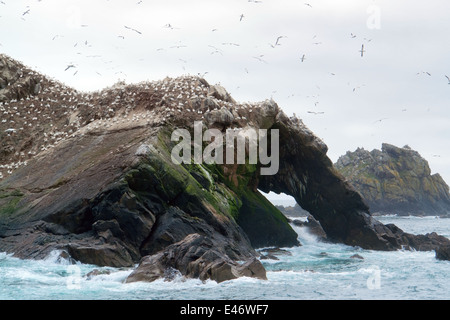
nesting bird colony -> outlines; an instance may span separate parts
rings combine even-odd
[[[161,126],[178,117],[192,121],[201,121],[211,112],[225,108],[232,113],[234,125],[243,127],[250,119],[251,113],[259,107],[257,103],[237,103],[219,85],[211,86],[201,77],[188,75],[175,78],[167,78],[159,81],[145,82],[127,85],[121,82],[97,92],[80,92],[52,79],[48,78],[25,67],[21,64],[5,56],[0,56],[0,60],[8,59],[8,65],[14,65],[19,71],[0,88],[0,180],[12,174],[14,170],[27,164],[29,160],[45,152],[49,152],[58,144],[85,134],[94,135],[107,134],[108,130],[121,130],[138,126]],[[36,83],[31,90],[25,90],[24,83]]]

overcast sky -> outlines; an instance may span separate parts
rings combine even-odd
[[[450,184],[450,81],[445,76],[450,76],[450,0],[419,1],[393,0],[229,0],[225,1],[93,0],[88,1],[44,0],[0,0],[0,51],[47,75],[83,91],[98,90],[115,83],[119,79],[131,83],[187,74],[202,74],[210,84],[221,83],[237,101],[262,101],[272,97],[288,115],[296,114],[329,148],[328,155],[334,162],[348,150],[353,151],[357,148],[380,149],[383,142],[401,146],[408,145],[429,161],[432,172],[440,174]],[[360,52],[364,44],[363,57]],[[72,64],[76,66],[65,71]]]

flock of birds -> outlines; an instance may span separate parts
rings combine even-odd
[[[208,88],[200,83],[197,77],[188,76],[175,79],[166,79],[155,82],[136,85],[135,90],[129,90],[130,86],[118,85],[100,92],[82,93],[65,86],[59,82],[42,78],[47,84],[39,95],[28,97],[23,99],[0,103],[0,126],[3,130],[2,134],[12,141],[20,134],[33,141],[30,148],[20,148],[12,153],[9,158],[10,162],[0,162],[0,179],[10,174],[17,168],[26,164],[28,159],[43,151],[51,149],[56,145],[71,137],[97,130],[106,130],[130,123],[160,124],[180,114],[188,113],[201,119],[209,112],[219,109],[224,106],[230,108],[234,104],[215,99],[211,105],[206,108],[198,108],[198,104],[193,103],[196,99],[205,100],[208,96]],[[137,112],[135,109],[143,92],[152,92],[154,101],[160,107]],[[252,112],[254,105],[247,103],[235,106],[237,120],[247,120],[248,114]],[[280,35],[267,45],[274,49],[283,45],[283,40],[288,36]],[[72,71],[74,76],[78,74],[77,64],[71,62],[64,67],[65,72]],[[129,25],[123,25],[123,29],[142,36],[145,32]],[[218,54],[223,55],[223,51],[216,46],[209,45],[212,54]],[[26,16],[32,14],[32,9],[26,6],[21,18],[25,20]],[[267,64],[266,57],[262,54],[252,57],[261,62]],[[169,49],[180,49],[187,46],[179,41]],[[361,59],[365,57],[366,49],[363,42],[359,51]],[[304,63],[307,59],[307,53],[299,53],[299,62]],[[161,27],[172,30],[179,29],[170,22]],[[239,47],[240,43],[228,42],[222,42],[222,46],[232,46]],[[245,20],[247,16],[243,13],[236,17],[239,23]],[[308,114],[321,115],[325,112],[308,110]],[[248,0],[249,3],[260,4],[264,1],[254,0]],[[55,41],[64,35],[57,34],[51,39]],[[90,43],[86,40],[82,44],[86,47],[91,47]],[[37,77],[41,76],[29,70],[29,74]],[[425,74],[431,76],[430,72],[424,71],[416,74]],[[310,3],[304,3],[305,7],[314,8]],[[351,33],[349,38],[356,39],[356,35]],[[126,35],[120,34],[118,38],[125,39]],[[388,118],[382,118],[373,123],[384,121]],[[371,39],[364,38],[365,43],[369,43]],[[90,55],[89,57],[97,58],[101,55]],[[316,41],[313,45],[319,45],[323,43]],[[5,1],[0,1],[0,5],[6,5]],[[360,87],[353,87],[353,93]],[[445,76],[450,86],[450,78]],[[140,1],[135,4],[140,5],[144,1]],[[79,27],[88,28],[87,24]],[[178,59],[185,64],[186,60]],[[73,47],[79,46],[78,41]]]
[[[144,32],[128,25],[124,25],[123,27],[128,30],[137,34],[142,35]],[[286,36],[277,36],[275,43],[268,43],[272,48],[276,48],[276,47],[281,45],[280,41],[282,38],[286,38]],[[28,4],[21,14],[21,18],[25,20],[24,16],[32,14],[32,10]],[[162,27],[173,30],[181,28],[175,27],[170,23],[167,23]],[[359,52],[361,57],[364,57],[364,53],[366,52],[364,44],[362,44]],[[257,0],[247,0],[248,3],[259,4],[263,4],[263,1]],[[239,22],[242,22],[246,17],[243,12],[238,16]],[[71,68],[76,68],[76,65],[70,64],[65,68],[65,72],[66,71]],[[301,54],[300,59],[301,62],[305,62],[306,58],[305,54]],[[175,45],[170,48],[181,48],[186,47],[186,45]],[[313,8],[313,4],[305,2],[304,6],[311,8]],[[262,58],[263,54],[254,58],[266,63]],[[52,40],[55,40],[60,37],[64,36],[58,34],[53,36]],[[236,43],[221,43],[224,45],[229,45],[240,46]],[[0,5],[8,5],[4,0],[0,0]],[[141,0],[135,3],[137,5],[141,5],[145,1]],[[349,35],[352,39],[357,37],[353,32]],[[89,25],[85,24],[80,24],[79,27],[89,27]],[[218,53],[220,52],[217,48],[211,53]],[[363,38],[367,42],[373,41],[372,39]],[[317,45],[322,44],[320,41],[312,43]],[[123,35],[116,36],[123,39],[126,37]],[[447,78],[449,85],[450,83],[450,79],[448,76],[444,76]],[[93,55],[89,57],[100,57],[100,55]],[[215,27],[212,31],[218,31]],[[161,47],[155,50],[163,50]],[[84,45],[88,45],[87,40]],[[77,46],[78,42],[73,45]],[[37,1],[41,3],[41,0]],[[78,73],[74,73],[75,76]]]
[[[174,119],[204,120],[212,112],[225,108],[232,111],[236,123],[247,123],[253,111],[260,105],[251,102],[240,103],[218,99],[211,94],[212,87],[200,76],[185,76],[129,85],[121,82],[100,91],[90,92],[79,92],[55,80],[48,78],[20,65],[21,77],[37,79],[43,89],[38,94],[0,102],[0,133],[3,147],[10,148],[9,153],[2,157],[0,151],[0,180],[8,176],[35,156],[45,152],[49,152],[58,145],[68,140],[87,135],[101,135],[108,131],[139,126],[161,126]],[[18,85],[11,81],[10,86]],[[0,58],[9,59],[1,54]]]
[[[129,25],[123,25],[124,30],[135,33],[142,36],[145,32]],[[287,37],[283,35],[279,35],[273,42],[268,44],[270,47],[275,48],[282,45],[281,40],[282,39]],[[79,74],[76,63],[70,63],[63,69],[68,72],[71,68],[74,76]],[[21,18],[25,20],[24,17],[32,14],[32,10],[34,9],[27,5],[21,14]],[[266,64],[268,63],[263,54],[253,56],[254,59]],[[247,18],[246,14],[242,13],[236,16],[236,20],[239,22],[243,22]],[[211,47],[215,50],[210,53],[212,54],[219,54],[223,55],[223,51],[215,46],[210,45],[207,47]],[[362,59],[366,55],[367,49],[363,43],[359,52]],[[167,23],[161,27],[172,30],[179,29],[179,27],[175,27],[172,23]],[[186,44],[178,43],[168,49],[176,49],[185,48]],[[299,53],[299,61],[303,63],[307,60],[306,53]],[[263,1],[257,0],[247,0],[248,3],[259,5],[263,5]],[[236,46],[240,46],[240,43],[227,42],[223,42],[222,45]],[[309,9],[313,9],[313,4],[306,2],[302,4]],[[98,58],[102,55],[96,54],[85,56],[91,58]],[[56,34],[58,35],[53,36],[52,40],[56,40],[64,35]],[[114,75],[123,75],[126,77],[125,73],[121,71],[117,71]],[[141,5],[145,2],[142,0],[135,2],[137,6]],[[350,33],[351,39],[356,39],[357,37],[354,33]],[[79,27],[86,28],[90,26],[86,24],[80,24]],[[122,34],[116,36],[124,40],[126,35]],[[6,0],[1,0],[0,5],[7,5]],[[364,42],[368,43],[372,41],[372,39],[364,38]],[[178,59],[185,64],[187,59]],[[317,41],[312,44],[317,45],[323,44]],[[166,50],[163,48],[158,48],[155,50],[159,51]],[[85,46],[91,46],[86,40],[85,42]],[[450,86],[450,79],[446,75],[449,84]],[[216,32],[217,28],[210,30]],[[77,41],[74,45],[75,46],[79,45]],[[246,73],[248,73],[248,68],[245,68]],[[97,74],[101,76],[100,72],[96,71]],[[321,114],[316,112],[311,112],[315,114]],[[356,91],[355,87],[352,91]],[[312,38],[315,39],[316,35]]]
[[[123,25],[123,28],[127,30],[135,33],[142,36],[144,32],[133,27],[127,25]],[[277,37],[274,43],[269,43],[269,47],[275,48],[281,45],[280,40],[287,37],[282,35]],[[25,20],[24,16],[29,15],[31,11],[30,5],[23,11],[21,19]],[[180,29],[179,27],[175,27],[170,23],[166,23],[163,27],[171,30]],[[71,63],[65,67],[64,71],[68,71],[70,69],[75,69],[77,68],[76,64]],[[184,48],[187,46],[183,44],[177,44],[170,47],[170,49],[177,49]],[[267,61],[263,59],[264,54],[252,57],[264,63],[267,63]],[[236,46],[240,46],[240,44],[232,42],[222,42],[222,45]],[[213,46],[209,46],[214,48],[214,51],[210,54],[222,54],[221,50]],[[246,17],[243,12],[238,16],[239,22],[242,22]],[[263,1],[255,0],[248,0],[248,3],[261,4],[263,3]],[[299,59],[303,63],[306,59],[306,55],[301,53]],[[52,37],[52,40],[56,40],[60,38],[65,36],[58,34]],[[364,43],[360,51],[362,58],[365,52],[364,48]],[[313,8],[313,6],[309,3],[304,3],[305,7]],[[89,27],[89,25],[83,24],[78,25],[84,28]],[[125,36],[121,34],[117,36],[118,38],[125,39]],[[144,1],[138,1],[135,5],[141,5]],[[101,57],[101,55],[91,55],[87,57]],[[322,42],[315,42],[312,44],[317,45],[323,44]],[[158,48],[155,50],[160,51],[164,50],[164,48]],[[0,1],[0,4],[6,5],[5,1]],[[219,29],[215,28],[210,31],[216,32]],[[76,70],[73,75],[77,75],[79,70]],[[88,42],[86,40],[84,45],[88,46]],[[75,48],[78,44],[78,41],[74,45]],[[351,34],[352,38],[356,37],[355,35]],[[317,37],[314,35],[313,39]],[[97,74],[101,75],[98,71]]]

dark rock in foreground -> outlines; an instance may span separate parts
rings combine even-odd
[[[264,268],[259,260],[253,259],[241,264],[231,260],[223,250],[221,245],[204,236],[194,233],[187,236],[181,241],[171,245],[159,252],[153,255],[144,257],[140,263],[138,268],[131,273],[126,280],[126,282],[146,281],[149,282],[162,278],[166,278],[167,270],[176,270],[186,277],[191,278],[198,278],[202,280],[214,280],[218,282],[235,279],[244,276],[266,280],[266,273]]]

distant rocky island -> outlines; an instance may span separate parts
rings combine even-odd
[[[339,158],[335,166],[363,197],[373,214],[423,215],[434,215],[445,216],[450,214],[450,200],[449,187],[438,173],[432,175],[428,162],[416,151],[412,150],[409,146],[398,147],[383,142],[381,150],[374,150],[370,151],[360,148],[353,152],[348,152]]]
[[[7,252],[24,259],[42,259],[55,252],[65,259],[102,266],[131,267],[139,265],[126,281],[151,281],[161,278],[170,279],[176,271],[186,277],[215,280],[219,282],[244,276],[266,279],[265,269],[259,259],[259,248],[300,246],[297,235],[287,218],[258,191],[284,193],[291,196],[320,223],[328,241],[377,250],[395,250],[407,247],[419,250],[437,250],[450,242],[447,238],[435,234],[417,235],[406,233],[394,225],[384,225],[370,215],[368,206],[359,193],[336,170],[327,155],[327,146],[296,117],[288,117],[273,100],[251,103],[237,103],[221,85],[212,85],[199,76],[185,76],[135,84],[120,83],[97,92],[80,92],[34,71],[8,56],[0,55],[0,252]],[[261,170],[266,163],[229,164],[225,162],[197,163],[174,163],[170,153],[178,143],[171,138],[174,130],[194,134],[196,121],[203,123],[205,129],[214,129],[218,140],[230,129],[276,129],[279,133],[279,169],[275,175],[262,175]]]
[[[285,215],[289,217],[305,217],[309,216],[309,213],[298,205],[298,204],[293,205],[295,206],[290,206],[276,205],[275,207],[279,210]]]

